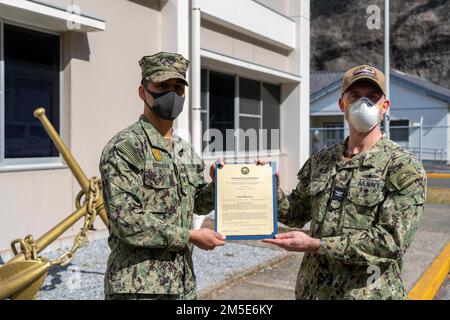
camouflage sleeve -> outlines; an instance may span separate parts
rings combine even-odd
[[[292,193],[288,195],[284,194],[282,198],[278,203],[278,220],[282,223],[293,228],[302,228],[311,218],[311,207],[309,199],[307,195],[306,190],[308,187],[310,179],[310,171],[311,159],[309,159],[301,169],[297,175],[299,181],[295,189],[293,189]]]
[[[196,193],[194,197],[194,213],[198,215],[206,215],[214,210],[215,202],[215,186],[213,182],[209,183],[206,182],[204,176],[205,163],[196,152],[192,147],[191,152],[193,162],[197,164],[196,167],[197,168],[195,177]]]
[[[194,213],[200,215],[206,215],[210,213],[210,212],[214,210],[215,202],[215,186],[213,182],[207,184],[205,183],[201,184],[198,189],[194,201]]]
[[[123,241],[132,246],[150,248],[165,248],[176,251],[180,250],[186,247],[189,241],[190,234],[188,229],[181,228],[167,223],[145,209],[142,189],[142,174],[137,166],[134,166],[132,161],[126,160],[124,155],[118,152],[116,148],[110,148],[113,150],[109,154],[102,156],[100,167],[102,182],[105,208],[109,216],[110,225],[109,227],[111,232]]]
[[[395,261],[401,258],[411,243],[418,229],[425,201],[426,185],[426,176],[421,166],[408,165],[388,179],[387,186],[388,191],[384,202],[380,205],[378,221],[374,226],[366,230],[353,234],[327,238],[322,239],[323,241],[318,251],[319,254],[324,254],[331,259],[335,259],[347,264],[366,265],[379,265]]]

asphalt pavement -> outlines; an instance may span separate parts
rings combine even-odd
[[[275,264],[265,264],[258,271],[251,274],[236,275],[234,281],[225,283],[221,286],[216,286],[214,290],[202,291],[201,299],[224,300],[232,300],[241,299],[245,300],[278,299],[285,300],[294,299],[294,293],[296,278],[303,255],[287,253],[285,258]],[[421,224],[415,239],[403,258],[404,264],[402,277],[407,291],[411,289],[434,259],[450,240],[450,206],[438,205],[426,205]],[[448,280],[442,287],[436,299],[450,300],[450,286]],[[247,242],[246,245],[260,246],[260,242]]]

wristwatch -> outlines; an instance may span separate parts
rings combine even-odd
[[[324,254],[325,252],[325,240],[321,238],[319,244],[319,248],[318,246],[317,253],[320,254]]]

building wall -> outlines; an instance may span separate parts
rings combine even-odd
[[[140,70],[137,62],[144,55],[159,51],[161,39],[159,4],[155,2],[144,6],[138,1],[114,0],[78,0],[73,3],[107,21],[106,31],[87,33],[67,32],[62,34],[64,61],[63,65],[64,79],[64,96],[62,109],[64,121],[62,127],[65,141],[88,177],[99,176],[98,164],[102,148],[116,132],[137,120],[143,109],[143,105],[136,92],[140,81]],[[1,214],[0,251],[8,248],[11,240],[32,234],[37,238],[75,210],[74,199],[80,188],[69,169],[33,170],[0,173],[0,200],[2,204]],[[78,225],[71,228],[64,236],[71,236],[80,229]],[[133,18],[123,23],[124,13]],[[67,3],[54,0],[55,4],[63,6]],[[104,228],[98,219],[96,227]]]
[[[260,3],[272,9],[273,10],[278,12],[283,15],[288,16],[290,15],[290,5],[289,0],[253,0]]]
[[[298,0],[280,1],[271,0],[262,2],[271,9],[261,6],[257,8],[264,11],[261,17],[255,15],[247,17],[257,20],[247,24],[253,30],[235,29],[239,21],[234,21],[227,10],[214,7],[223,5],[220,1],[208,2],[208,11],[217,14],[212,17],[208,15],[202,16],[201,43],[202,49],[208,52],[212,52],[231,61],[227,63],[204,58],[202,62],[203,67],[253,79],[281,85],[281,108],[280,121],[281,149],[279,154],[267,156],[259,155],[259,158],[276,160],[280,171],[282,187],[287,190],[293,188],[297,182],[296,175],[291,173],[298,171],[309,155],[309,1]],[[295,45],[291,49],[287,49],[283,44],[277,44],[275,39],[264,39],[259,36],[267,24],[264,23],[263,16],[279,19],[284,23],[294,26]],[[252,7],[256,1],[247,0],[231,1],[230,5],[240,8]],[[257,157],[245,158],[238,155],[237,160],[253,161]],[[272,30],[273,34],[289,31],[288,30]],[[274,14],[272,10],[282,13],[282,15]],[[273,29],[280,28],[274,24]],[[258,70],[262,68],[268,70]]]
[[[423,159],[434,160],[435,156],[430,152],[435,152],[428,149],[433,149],[438,153],[440,149],[447,149],[448,156],[448,145],[449,137],[447,134],[447,124],[449,115],[448,110],[448,104],[445,102],[424,94],[417,90],[394,84],[393,88],[391,116],[391,120],[404,119],[409,119],[411,127],[420,122],[422,116],[424,127],[423,132],[422,147],[427,148],[427,152],[423,152]],[[409,148],[417,149],[420,145],[420,133],[418,128],[410,129]],[[426,126],[436,126],[434,129]],[[441,160],[439,157],[435,160]]]
[[[339,115],[341,116],[316,116],[311,118],[311,129],[316,128],[322,128],[327,123],[342,123],[345,121],[343,115]]]
[[[447,134],[446,134],[448,138],[447,145],[447,164],[450,164],[450,104],[448,105],[447,122]]]
[[[412,122],[416,122],[420,121],[420,117],[424,116],[424,125],[446,125],[448,108],[447,107],[447,103],[421,92],[420,90],[409,88],[394,82],[392,88],[392,93],[391,104],[392,102],[391,114],[394,119],[399,118],[406,118],[411,119]]]
[[[340,98],[340,90],[336,89],[329,93],[312,102],[311,105],[311,116],[322,115],[337,115],[341,112],[339,108],[338,102]]]
[[[143,104],[138,97],[137,90],[140,80],[138,61],[142,56],[163,50],[176,51],[191,59],[190,46],[190,11],[189,2],[184,0],[153,1],[137,0],[72,0],[41,1],[63,8],[70,4],[80,5],[82,13],[104,19],[106,23],[106,30],[98,32],[66,32],[62,33],[63,53],[63,98],[61,135],[71,151],[88,177],[99,176],[98,163],[102,149],[114,134],[136,121],[143,109]],[[233,31],[202,19],[202,48],[217,52],[263,70],[253,71],[254,78],[281,85],[282,94],[281,115],[281,153],[269,158],[277,161],[282,179],[282,185],[287,191],[296,185],[296,173],[309,156],[309,0],[262,1],[266,5],[290,17],[276,16],[291,26],[295,45],[291,48],[285,48],[290,39],[264,41],[259,35],[254,37],[248,32]],[[80,188],[69,169],[65,167],[60,169],[36,170],[32,168],[11,172],[0,172],[0,192],[2,228],[0,234],[0,253],[7,260],[6,250],[11,240],[31,234],[37,238],[75,210],[74,200]],[[189,96],[188,92],[185,110],[175,124],[176,129],[191,133]],[[225,68],[236,74],[246,75],[247,69],[225,63]],[[68,240],[81,228],[79,223],[62,236]],[[95,228],[105,230],[99,218]],[[268,10],[266,14],[274,16],[272,11],[262,6],[260,10]],[[216,159],[206,159],[207,166]],[[253,6],[253,0],[239,0],[248,2]],[[257,16],[249,16],[253,19],[261,19]],[[62,243],[56,242],[55,248]],[[209,178],[206,169],[205,176]]]
[[[298,74],[301,76],[301,82],[297,84],[286,84],[284,87],[284,102],[282,106],[283,111],[281,116],[282,120],[281,126],[285,129],[282,132],[282,146],[288,155],[285,162],[281,162],[280,166],[284,167],[285,171],[280,173],[284,181],[286,181],[284,186],[292,188],[298,183],[296,175],[291,174],[297,172],[309,158],[310,152],[309,144],[310,138],[309,130],[310,126],[310,100],[309,96],[310,84],[310,12],[310,1],[296,0],[289,0],[289,16],[296,22],[296,49],[289,58],[289,70]]]
[[[202,25],[201,36],[202,48],[208,50],[239,59],[284,71],[288,71],[288,54],[285,50],[266,44],[263,42],[235,31],[226,28],[209,21],[203,20]]]

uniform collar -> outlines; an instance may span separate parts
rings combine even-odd
[[[385,164],[388,160],[389,155],[390,155],[387,151],[385,147],[388,145],[389,139],[383,134],[382,136],[376,144],[369,150],[365,152],[365,156],[364,158],[363,165],[369,167],[375,167],[377,163],[378,164]]]
[[[165,139],[147,119],[141,114],[139,121],[152,147],[160,149],[166,152],[171,155],[167,144]],[[177,135],[173,134],[172,138],[174,146],[174,150],[178,152],[183,152],[183,148],[181,144],[181,139]]]
[[[374,163],[379,163],[382,159],[386,157],[386,153],[382,151],[384,151],[384,147],[388,140],[384,133],[382,136],[372,148],[364,152],[360,153],[356,155],[350,160],[344,160],[344,153],[349,138],[348,137],[343,141],[339,145],[338,149],[339,159],[337,163],[338,168],[342,169],[345,168],[355,168],[363,166],[368,167],[375,167]]]
[[[141,115],[139,119],[139,121],[150,142],[151,146],[160,149],[169,153],[168,147],[166,142],[164,138],[148,120],[142,115]]]

